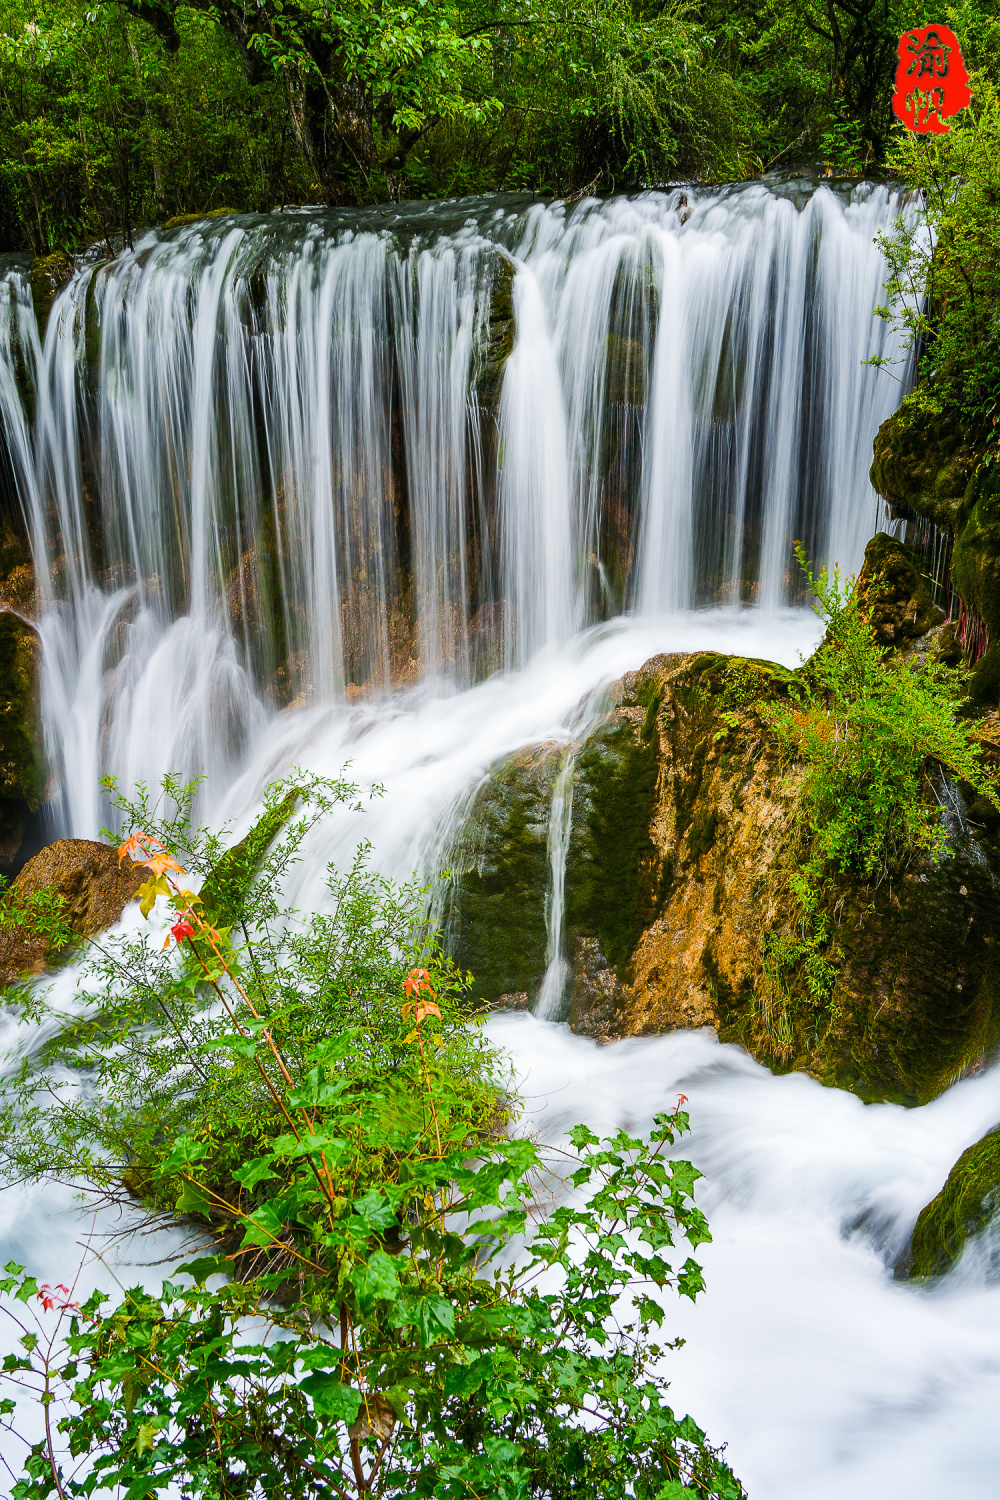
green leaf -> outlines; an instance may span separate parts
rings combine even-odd
[[[366,1263],[360,1262],[352,1270],[348,1278],[362,1308],[368,1309],[378,1300],[394,1300],[399,1292],[399,1276],[396,1264],[392,1257],[380,1249],[373,1252]]]
[[[185,1176],[182,1180],[182,1187],[175,1203],[175,1211],[179,1214],[200,1214],[210,1218],[212,1204],[210,1198],[203,1187],[196,1180]]]
[[[444,1337],[449,1338],[454,1334],[455,1312],[453,1303],[440,1295],[430,1295],[420,1299],[413,1307],[413,1319],[419,1331],[422,1345],[426,1347]]]
[[[250,1162],[244,1167],[237,1169],[232,1172],[233,1179],[247,1190],[251,1190],[262,1181],[278,1179],[279,1175],[272,1170],[271,1164],[272,1158],[259,1158]]]
[[[356,1420],[362,1403],[361,1393],[353,1387],[342,1383],[334,1374],[316,1371],[299,1382],[299,1388],[309,1395],[316,1413],[338,1419],[349,1425]]]

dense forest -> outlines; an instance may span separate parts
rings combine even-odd
[[[993,76],[1000,56],[1000,23],[993,3],[928,8],[918,0],[711,0],[698,6],[660,0],[355,0],[332,7],[324,0],[195,1],[133,0],[126,4],[94,0],[9,0],[0,23],[0,237],[5,248],[73,252],[98,240],[130,239],[141,226],[220,208],[261,211],[299,203],[355,204],[502,190],[562,195],[627,188],[681,178],[725,181],[808,162],[858,174],[884,171],[892,139],[891,89],[897,36],[907,26],[945,18],[961,38],[970,70]]]

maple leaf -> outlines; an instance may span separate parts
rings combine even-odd
[[[138,858],[137,851],[149,855],[156,849],[164,849],[162,842],[153,835],[138,830],[130,836],[118,849],[118,857],[120,866],[126,857]]]

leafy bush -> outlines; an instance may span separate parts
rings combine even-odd
[[[900,127],[887,164],[914,191],[905,216],[898,219],[891,233],[877,237],[888,262],[886,305],[876,310],[903,334],[903,350],[921,355],[921,379],[905,404],[929,413],[958,412],[971,424],[971,437],[990,437],[990,457],[995,457],[994,429],[1000,410],[1000,154],[1000,101],[994,84],[983,76],[973,77],[973,106],[957,115],[948,134],[917,136]]]
[[[849,874],[876,884],[901,871],[918,854],[943,857],[948,839],[938,789],[942,775],[954,777],[1000,806],[997,774],[984,766],[972,725],[959,715],[966,675],[926,660],[891,655],[879,643],[860,606],[854,578],[842,585],[839,572],[814,574],[800,546],[795,549],[815,607],[826,626],[825,638],[784,699],[762,705],[761,712],[774,730],[785,757],[803,767],[799,795],[803,821],[803,855],[789,880],[795,916],[792,931],[767,933],[763,946],[764,969],[780,992],[793,969],[801,974],[811,1001],[825,1005],[833,992],[836,968],[826,890],[836,890],[837,877]],[[787,1017],[781,1014],[772,1031],[780,1049],[792,1045]]]
[[[191,823],[192,789],[169,783],[174,814],[155,822],[146,796],[122,808],[133,829],[120,850],[151,867],[141,906],[156,924],[166,905],[173,913],[163,950],[150,934],[103,941],[88,974],[87,1009],[24,1063],[6,1090],[7,1176],[71,1176],[97,1195],[122,1199],[122,1181],[153,1211],[198,1223],[199,1251],[154,1294],[132,1287],[115,1306],[98,1293],[79,1307],[71,1288],[43,1288],[12,1263],[0,1287],[21,1331],[21,1353],[6,1360],[6,1374],[41,1397],[47,1426],[13,1495],[87,1496],[120,1486],[129,1494],[344,1496],[640,1497],[645,1500],[737,1500],[743,1490],[691,1420],[674,1417],[655,1375],[666,1287],[693,1298],[704,1285],[696,1262],[669,1254],[679,1236],[695,1247],[710,1236],[691,1195],[698,1171],[668,1154],[688,1120],[682,1109],[660,1116],[648,1142],[620,1132],[605,1144],[578,1126],[559,1167],[574,1196],[554,1208],[539,1149],[509,1131],[514,1107],[502,1062],[464,1007],[465,982],[424,929],[422,892],[397,889],[365,869],[364,850],[346,876],[329,871],[330,912],[303,918],[281,907],[281,883],[315,820],[358,793],[346,784],[303,778],[271,788],[258,827],[230,852]],[[55,1021],[41,996],[20,996],[26,1019]],[[188,888],[182,861],[206,876],[199,894]]]

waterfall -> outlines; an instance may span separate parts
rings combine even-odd
[[[0,273],[0,406],[7,484],[23,512],[35,566],[53,833],[94,834],[110,816],[97,784],[102,773],[155,784],[164,771],[207,775],[201,813],[239,837],[258,816],[262,788],[292,765],[386,791],[338,810],[313,832],[285,893],[298,910],[320,909],[328,861],[343,869],[366,837],[377,869],[397,879],[440,874],[457,821],[498,762],[538,747],[564,746],[548,810],[547,976],[540,1007],[558,1015],[565,985],[563,901],[576,752],[595,725],[606,685],[658,652],[712,649],[794,663],[817,644],[817,620],[798,608],[791,542],[800,538],[813,558],[857,568],[877,515],[867,476],[873,435],[902,388],[861,360],[899,351],[876,319],[884,266],[873,237],[899,209],[888,188],[751,184],[558,205],[511,200],[222,219],[149,234],[111,261],[85,260],[39,330],[22,264]],[[665,1359],[671,1404],[702,1420],[757,1500],[995,1493],[1000,1315],[995,1231],[931,1290],[895,1284],[890,1263],[958,1155],[1000,1118],[1000,1070],[986,1067],[922,1109],[872,1105],[799,1074],[776,1078],[738,1049],[692,1031],[599,1046],[537,1016],[492,1016],[489,1035],[511,1058],[532,1131],[551,1141],[581,1118],[598,1131],[640,1131],[685,1092],[695,1132],[682,1148],[706,1175],[697,1190],[713,1227],[704,1298],[672,1307],[664,1330],[687,1341]],[[2,1249],[54,1284],[76,1263],[79,1226],[68,1185],[9,1194]],[[93,1280],[160,1283],[163,1266],[113,1265],[130,1251],[117,1237]],[[72,1009],[73,967],[51,976],[53,997]],[[162,1237],[143,1246],[143,1259],[177,1248]],[[0,1018],[8,1045],[18,1025],[12,1010]],[[134,906],[122,924],[145,930]]]
[[[890,190],[865,184],[843,192],[750,184],[734,190],[656,193],[569,205],[502,199],[346,213],[305,211],[204,221],[169,232],[152,231],[110,261],[85,260],[38,330],[22,266],[6,270],[0,302],[0,409],[10,476],[31,539],[44,650],[43,697],[53,831],[95,834],[109,813],[96,785],[101,774],[154,782],[168,769],[228,784],[274,712],[441,677],[458,688],[561,647],[582,629],[632,610],[651,617],[692,606],[749,604],[772,610],[797,596],[792,540],[800,537],[815,558],[857,567],[876,512],[866,473],[872,435],[899,398],[900,384],[860,361],[897,350],[873,312],[885,269],[873,237],[899,210]]]

